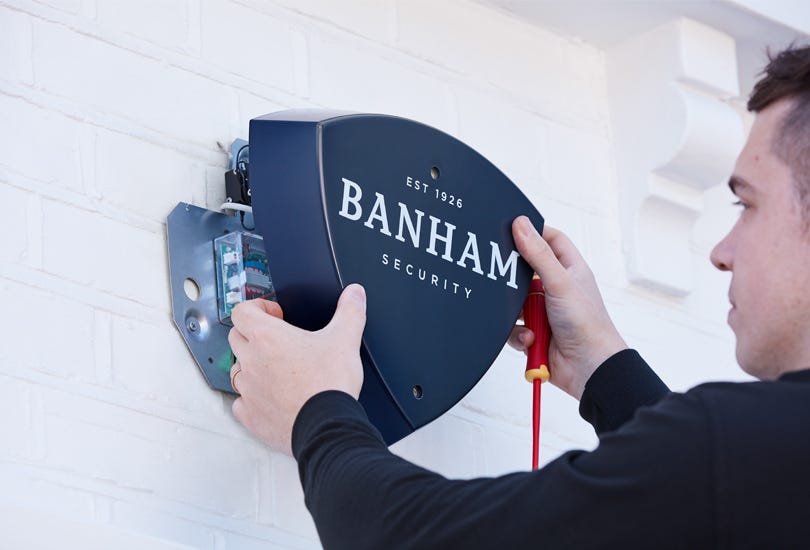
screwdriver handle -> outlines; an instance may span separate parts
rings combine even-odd
[[[525,373],[526,380],[530,382],[539,379],[541,383],[548,380],[550,376],[548,355],[551,332],[546,311],[544,290],[541,280],[535,276],[531,283],[529,293],[524,306],[524,323],[526,327],[532,330],[535,336],[534,343],[527,349],[527,363]]]

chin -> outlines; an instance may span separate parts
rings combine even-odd
[[[740,340],[738,337],[735,353],[738,364],[744,372],[759,379],[769,379],[774,377],[768,371],[769,363],[757,357],[758,354],[754,353],[753,350],[747,349],[740,344]]]
[[[752,354],[746,354],[741,352],[738,345],[736,356],[738,364],[744,372],[760,380],[772,380],[777,378],[780,374],[779,369],[767,358],[757,358]]]

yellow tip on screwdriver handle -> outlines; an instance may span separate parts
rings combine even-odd
[[[550,379],[550,372],[547,365],[543,364],[538,368],[529,369],[525,371],[525,379],[531,383],[535,380],[540,380],[542,384]]]

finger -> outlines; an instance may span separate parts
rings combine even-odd
[[[523,326],[515,326],[512,331],[508,340],[508,344],[517,351],[526,351],[534,342],[535,336],[532,330]]]
[[[554,294],[562,294],[570,282],[570,277],[550,246],[540,235],[526,216],[520,216],[514,220],[512,227],[514,239],[519,252],[540,277],[547,292]]]
[[[235,327],[230,329],[228,336],[228,340],[232,353],[238,358],[244,355],[249,347],[249,342]]]
[[[232,412],[234,416],[243,426],[247,427],[247,413],[245,403],[241,396],[233,401],[232,406]]]
[[[351,284],[345,288],[339,299],[335,313],[326,330],[337,330],[342,331],[348,343],[355,348],[360,346],[366,321],[366,296],[364,288],[358,284]]]
[[[251,301],[263,311],[267,314],[276,318],[283,320],[283,312],[281,306],[277,302],[264,299],[258,298]]]
[[[258,305],[257,300],[251,300],[237,304],[232,311],[231,318],[234,327],[249,341],[254,339],[263,326],[270,322],[277,321],[276,317],[267,313],[262,305]]]
[[[250,412],[248,409],[248,405],[244,397],[237,397],[231,405],[231,411],[238,422],[249,431],[253,431],[252,425],[253,423],[251,419]]]
[[[584,264],[585,262],[579,251],[570,239],[561,231],[555,228],[545,225],[542,236],[549,245],[562,265],[567,268],[577,264]]]

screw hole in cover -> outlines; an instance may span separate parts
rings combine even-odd
[[[189,277],[185,279],[183,285],[184,291],[186,295],[189,299],[193,301],[197,301],[200,296],[200,288],[198,283],[194,279]]]

